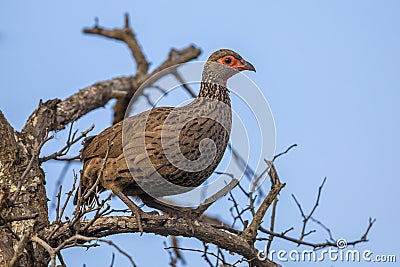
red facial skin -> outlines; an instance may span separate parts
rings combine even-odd
[[[246,70],[255,71],[254,67],[243,59],[237,59],[234,57],[229,55],[220,58],[216,61],[219,63],[228,66],[237,70],[240,71]],[[223,81],[226,85],[227,80],[235,73],[230,73],[225,77],[223,77]]]
[[[236,69],[240,71],[245,70],[251,70],[251,69],[246,67],[245,65],[246,63],[243,59],[239,60],[232,56],[225,56],[217,60],[217,62],[228,66]],[[230,61],[230,63],[228,63],[224,60],[226,60],[229,59]]]

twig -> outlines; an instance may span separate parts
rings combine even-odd
[[[307,235],[315,231],[311,231],[307,233],[305,233],[306,227],[309,220],[315,211],[317,207],[319,204],[320,197],[321,195],[322,189],[326,181],[326,176],[323,181],[318,190],[318,193],[316,201],[312,209],[308,215],[305,215],[305,214],[299,202],[294,195],[293,193],[292,196],[298,207],[303,218],[303,224],[300,239],[301,240]]]
[[[261,224],[266,212],[271,204],[285,185],[285,183],[282,184],[279,179],[277,172],[272,162],[266,161],[269,166],[269,170],[268,173],[270,177],[271,181],[271,189],[267,195],[258,209],[249,226],[244,230],[243,235],[247,240],[254,243],[257,235],[257,231]]]
[[[297,147],[297,144],[292,144],[294,145],[289,146],[286,150],[282,152],[277,154],[277,155],[274,156],[272,161],[274,162],[275,160],[276,159],[281,156],[289,152],[292,148]]]
[[[177,250],[173,250],[175,255],[176,255],[176,259],[178,259],[183,263],[181,264],[186,265],[186,263],[185,258],[184,260],[182,253],[181,255],[180,250],[176,249]],[[180,247],[179,246],[178,238],[175,236],[171,236],[172,244],[172,246],[176,247]]]
[[[250,193],[252,193],[257,189],[259,182],[262,178],[267,173],[270,168],[268,163],[267,162],[267,167],[263,170],[261,174],[257,175],[254,180],[251,181],[251,184]],[[261,191],[261,187],[260,190],[260,195],[261,195],[265,194]]]
[[[247,181],[251,181],[256,174],[256,172],[248,165],[246,160],[243,159],[243,158],[237,150],[232,147],[231,143],[228,143],[228,148],[231,152],[234,159],[239,168],[244,168],[244,176],[249,180]],[[262,189],[261,191],[260,189],[260,194],[263,195]]]
[[[112,257],[110,267],[113,267],[114,265],[115,255],[116,254],[112,253]]]
[[[65,262],[61,253],[62,252],[58,252],[57,255],[58,258],[60,262],[60,265],[56,266],[59,267],[65,267],[67,266]]]
[[[75,138],[77,131],[75,131],[73,135],[72,132],[73,123],[71,123],[69,134],[67,140],[66,145],[58,151],[48,156],[43,157],[38,159],[40,163],[42,163],[52,159],[59,159],[59,157],[65,156],[68,152],[72,145],[87,136],[88,133],[94,129],[94,125],[93,125],[89,128],[83,132],[77,137]],[[60,160],[64,160],[66,159],[62,159]],[[72,158],[75,159],[75,158],[76,157]]]
[[[62,184],[61,186],[60,184],[59,189],[57,196],[56,212],[56,220],[55,220],[56,222],[59,221],[60,215],[59,211],[60,211],[61,194],[62,190]]]
[[[51,267],[55,267],[56,263],[56,257],[61,250],[70,247],[71,244],[75,244],[76,241],[80,240],[86,242],[96,241],[105,243],[111,246],[112,246],[119,251],[119,252],[127,257],[133,267],[137,267],[131,256],[111,241],[110,240],[106,240],[94,237],[88,237],[81,235],[77,234],[67,239],[63,242],[56,248],[52,248],[47,242],[37,236],[32,237],[31,240],[41,245],[50,254],[51,262]]]
[[[119,213],[117,212],[126,213],[131,213],[131,210],[129,209],[112,209],[103,214],[103,216],[107,216],[113,213]]]
[[[89,237],[83,236],[78,234],[70,238],[65,241],[54,250],[57,251],[58,251],[64,248],[68,243],[73,242],[77,240],[81,240],[86,242],[97,241],[102,242],[114,247],[116,249],[122,254],[127,257],[133,267],[136,267],[136,265],[131,256],[123,250],[118,246],[111,241],[110,240],[106,240],[94,237]]]
[[[210,267],[213,267],[213,265],[211,261],[208,257],[208,254],[210,254],[208,251],[208,245],[204,242],[203,241],[203,246],[204,248],[202,257],[203,257],[205,261],[209,264]],[[216,254],[217,258],[218,261],[219,259],[219,258]]]
[[[56,266],[56,256],[57,254],[53,248],[45,241],[37,236],[34,236],[30,239],[34,242],[35,242],[40,245],[49,253],[50,257],[51,265],[49,266],[54,267]]]
[[[229,201],[230,199],[233,203],[233,207],[230,209],[234,208],[237,214],[237,216],[233,216],[233,213],[232,215],[234,218],[233,226],[235,223],[236,219],[239,219],[241,221],[242,225],[245,225],[245,222],[242,217],[242,213],[243,212],[239,211],[239,206],[237,202],[232,193],[233,192],[229,192],[230,196]]]
[[[205,212],[212,204],[232,190],[239,182],[239,180],[235,178],[232,174],[227,173],[215,172],[216,173],[230,176],[232,179],[227,185],[217,192],[210,197],[204,200],[202,204],[201,204],[193,211],[199,216]]]
[[[166,250],[170,258],[169,266],[170,265],[172,267],[177,267],[177,255],[176,258],[170,250]],[[163,245],[164,243],[164,247],[167,247],[167,244],[164,240]],[[173,250],[174,252],[176,251],[180,251],[178,250]]]
[[[278,198],[275,198],[273,204],[271,218],[270,231],[273,232],[274,230],[275,225],[276,209],[278,201]],[[266,254],[269,255],[270,248],[272,244],[273,238],[273,236],[270,236],[270,238],[267,244]]]
[[[376,219],[372,219],[371,216],[369,219],[369,223],[367,229],[363,235],[362,236],[360,240],[363,241],[368,241],[367,238],[367,236],[374,223],[376,222]],[[351,244],[349,245],[353,245],[355,244]]]
[[[293,228],[295,227],[291,227],[286,230],[282,232],[282,235],[285,235],[289,232],[295,229]]]
[[[312,217],[310,217],[311,220],[319,225],[324,229],[325,229],[329,236],[329,239],[332,241],[336,240],[333,238],[331,230],[320,221]]]
[[[65,200],[60,213],[59,209],[61,198],[60,200],[61,194],[61,185],[60,187],[59,196],[58,194],[57,204],[56,217],[55,222],[57,226],[53,229],[47,237],[49,239],[51,239],[56,232],[61,228],[63,224],[61,222],[62,218],[71,196],[76,187],[77,177],[77,176],[74,172],[74,179],[71,190],[67,193],[67,199]]]
[[[67,197],[63,205],[60,213],[58,215],[57,213],[56,222],[60,222],[67,206],[72,195],[75,190],[76,186],[77,178],[77,176],[74,172],[74,179],[71,190],[67,193]],[[61,194],[61,186],[60,189],[60,193],[58,194]],[[57,206],[59,207],[59,203]]]
[[[241,235],[242,233],[243,232],[232,227],[226,226],[228,225],[221,223],[223,224],[211,224],[211,226],[217,229],[220,229],[225,230],[236,235]]]
[[[222,260],[222,264],[225,264],[226,260],[225,261],[225,257],[222,250],[218,247],[217,248],[217,253],[218,251],[217,255],[220,255],[223,261]],[[219,266],[219,259],[217,258],[216,266]]]
[[[167,59],[163,60],[165,61],[159,65],[155,70],[150,73],[149,77],[150,77],[162,71],[163,70],[173,66],[176,65],[184,63],[196,58],[200,55],[201,51],[200,49],[195,47],[191,45],[183,49],[178,50],[174,49],[171,49],[168,55]]]
[[[284,239],[297,244],[302,245],[309,246],[315,249],[319,248],[330,247],[337,247],[337,241],[331,242],[333,241],[329,241],[318,243],[316,243],[305,241],[304,240],[286,236],[286,233],[291,230],[293,229],[291,228],[289,229],[284,232],[280,233],[273,232],[263,227],[260,227],[260,231],[272,236]],[[367,236],[374,223],[376,222],[376,219],[369,218],[369,223],[367,228],[360,239],[348,242],[347,241],[347,246],[353,246],[359,243],[366,242],[368,242]],[[265,238],[259,238],[256,240],[265,240]]]
[[[177,69],[174,69],[172,72],[173,76],[174,75],[181,85],[192,98],[195,98],[197,96],[194,92],[189,86],[185,80],[183,78]]]
[[[102,201],[96,209],[95,215],[94,216],[92,220],[84,227],[82,231],[84,232],[91,226],[95,223],[95,221],[105,214],[110,208],[110,206],[108,203],[105,209],[101,210],[104,206],[111,198],[112,194],[109,194],[109,195],[106,199],[102,200]]]
[[[82,31],[87,34],[93,34],[98,35],[112,39],[123,41],[126,45],[127,44],[132,54],[132,55],[136,62],[136,73],[146,74],[149,68],[149,64],[143,52],[141,47],[136,39],[135,35],[129,24],[130,24],[129,19],[129,15],[125,13],[125,21],[124,26],[120,29],[115,29],[111,30],[105,29],[96,24],[93,28],[86,28]]]
[[[76,162],[80,162],[80,155],[76,155],[78,156],[68,157],[61,157],[63,158],[59,157],[53,159],[53,160],[58,161],[63,161],[67,163]]]
[[[176,249],[184,251],[189,251],[203,253],[203,254],[205,253],[206,255],[210,255],[222,261],[224,260],[217,255],[215,253],[202,250],[198,249],[184,248],[171,246],[169,247],[164,248],[165,250],[174,249],[174,250]]]

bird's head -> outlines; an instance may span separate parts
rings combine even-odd
[[[221,49],[211,54],[206,63],[204,69],[203,76],[203,80],[212,80],[210,81],[226,84],[227,80],[234,75],[241,71],[245,70],[256,71],[253,65],[247,61],[242,58],[239,54],[231,50],[227,49]]]

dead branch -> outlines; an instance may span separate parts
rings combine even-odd
[[[198,206],[194,211],[198,216],[202,215],[210,206],[233,189],[239,182],[232,174],[222,173],[218,173],[220,174],[224,174],[230,176],[232,179],[229,183],[217,192],[208,198],[203,201],[203,203]]]
[[[292,145],[288,147],[285,151],[282,152],[277,154],[274,156],[272,161],[274,162],[277,158],[283,155],[288,153],[292,148],[297,147],[297,144],[292,144]]]
[[[331,230],[320,221],[312,217],[310,217],[311,220],[320,226],[328,233],[329,239],[330,240],[333,242],[336,240],[333,238]]]
[[[272,212],[271,217],[270,227],[270,231],[273,232],[275,227],[276,209],[278,201],[278,198],[275,198],[273,204]],[[270,236],[270,237],[267,244],[266,254],[268,255],[270,248],[272,244],[273,238],[273,236]]]
[[[93,28],[85,28],[82,32],[89,34],[93,34],[112,39],[118,40],[124,42],[129,48],[136,63],[136,72],[133,77],[137,83],[137,86],[128,91],[126,95],[118,99],[114,107],[114,115],[113,124],[117,123],[123,119],[132,97],[137,89],[145,80],[167,68],[179,64],[184,63],[196,58],[200,55],[200,49],[190,46],[184,49],[180,50],[171,49],[167,59],[162,63],[152,72],[148,74],[149,63],[144,55],[143,51],[133,31],[130,26],[129,18],[128,14],[125,14],[125,23],[123,27],[111,30],[105,29],[96,24]]]
[[[75,136],[77,132],[76,130],[73,135],[72,133],[73,123],[71,123],[69,134],[67,140],[66,145],[58,151],[48,156],[43,157],[39,159],[39,162],[42,163],[49,160],[54,159],[59,159],[67,154],[72,145],[73,145],[87,136],[88,133],[94,129],[94,125],[93,125],[88,129],[81,133],[79,136],[75,137]]]
[[[242,216],[243,212],[243,209],[241,212],[239,209],[239,205],[236,200],[232,192],[229,192],[229,196],[231,196],[227,199],[233,202],[232,203],[233,206],[229,209],[233,218],[233,221],[232,226],[234,226],[237,220],[241,220],[240,221],[244,227],[246,225],[245,221]],[[236,216],[233,212],[233,209],[236,213]]]
[[[300,204],[294,195],[293,193],[292,196],[298,207],[303,218],[303,224],[300,239],[301,240],[307,235],[315,231],[311,231],[307,233],[305,232],[307,223],[315,211],[319,204],[320,197],[321,195],[322,189],[326,181],[326,176],[323,181],[318,190],[318,193],[316,201],[312,209],[308,215],[305,215],[305,214]]]
[[[166,250],[170,250],[170,249],[178,251],[180,250],[183,251],[188,251],[201,253],[203,254],[202,256],[211,267],[214,266],[208,257],[208,255],[210,255],[214,257],[218,260],[225,264],[226,263],[223,258],[222,258],[218,255],[212,252],[209,252],[208,250],[208,246],[204,243],[203,242],[204,250],[188,248],[184,248],[176,246],[172,246],[164,248]]]
[[[255,264],[260,267],[271,266],[279,266],[268,260],[262,261],[257,258],[258,250],[251,245],[242,237],[227,233],[224,231],[216,229],[208,224],[197,221],[191,227],[186,220],[178,220],[175,218],[169,218],[155,216],[150,219],[142,221],[143,231],[148,233],[152,233],[164,236],[169,236],[171,235],[189,237],[194,237],[203,242],[214,244],[224,250],[242,255]],[[81,232],[82,235],[100,238],[116,234],[127,233],[134,233],[139,232],[139,227],[136,218],[131,216],[111,216],[107,217],[99,217],[91,226],[87,228],[85,232]],[[56,242],[74,235],[71,227],[63,226],[57,232],[49,243]],[[91,220],[81,220],[77,228],[83,229]],[[44,234],[53,230],[54,225],[44,230]]]
[[[303,245],[313,247],[311,248],[317,249],[327,247],[337,247],[337,241],[331,242],[333,241],[329,241],[318,243],[316,243],[305,241],[304,240],[286,236],[287,231],[280,233],[272,232],[266,228],[260,227],[260,231],[275,237],[281,238],[297,244],[299,245]],[[359,243],[368,242],[367,236],[374,223],[376,222],[376,219],[369,218],[369,220],[368,225],[366,230],[359,239],[351,241],[347,241],[347,246],[353,246]],[[257,240],[265,240],[264,238],[260,238]],[[289,229],[290,230],[293,228]]]
[[[91,111],[103,106],[111,99],[115,97],[115,92],[127,92],[138,87],[137,83],[133,77],[120,77],[107,81],[99,82],[84,89],[83,89],[64,100],[55,99],[44,102],[40,101],[39,105],[33,113],[31,114],[22,131],[30,135],[37,144],[46,137],[46,131],[60,130],[64,129],[67,124],[76,120]]]
[[[252,221],[248,227],[244,230],[243,235],[248,241],[254,243],[257,235],[257,231],[261,224],[266,212],[271,204],[275,199],[281,190],[285,185],[285,183],[281,184],[279,177],[275,168],[272,161],[266,161],[269,167],[268,173],[270,177],[271,183],[271,190],[267,195],[258,209]]]
[[[93,28],[86,28],[82,31],[87,34],[93,34],[101,36],[112,39],[121,41],[128,45],[129,48],[136,63],[136,73],[143,75],[148,72],[149,64],[142,50],[142,49],[137,40],[135,34],[130,26],[129,16],[126,12],[125,17],[125,22],[123,27],[119,29],[108,30],[99,26],[97,22]]]

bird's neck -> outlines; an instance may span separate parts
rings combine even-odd
[[[230,105],[230,101],[229,90],[225,85],[209,82],[202,81],[201,83],[200,90],[198,96],[200,98],[207,98],[220,101],[226,104]]]
[[[200,98],[207,98],[220,101],[226,104],[230,105],[230,100],[229,89],[228,89],[226,84],[226,80],[222,79],[222,78],[211,75],[207,75],[207,73],[203,73],[203,75],[199,93],[198,96]]]

